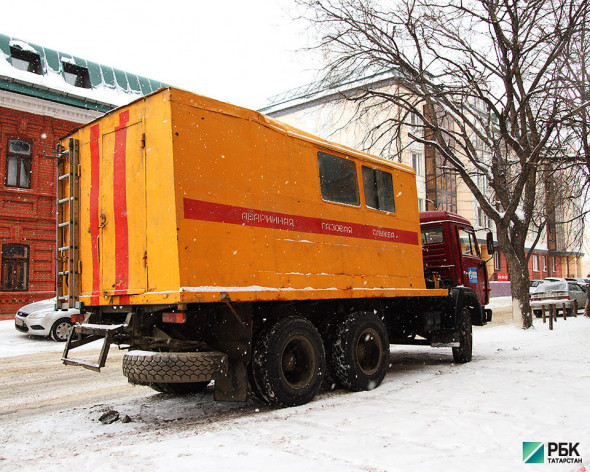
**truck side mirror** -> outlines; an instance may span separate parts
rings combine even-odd
[[[494,240],[492,232],[488,232],[486,237],[487,241],[487,250],[489,255],[493,255],[495,251]]]

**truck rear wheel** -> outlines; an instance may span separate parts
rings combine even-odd
[[[472,361],[472,328],[471,313],[468,307],[463,307],[457,321],[459,333],[459,340],[460,346],[452,348],[454,361],[457,363],[466,363]]]
[[[389,343],[386,329],[381,319],[373,313],[362,312],[354,314],[342,320],[337,328],[330,351],[330,370],[341,385],[350,390],[355,391],[371,390],[377,387],[382,381],[386,374],[389,363]]]
[[[297,317],[288,317],[280,320],[262,331],[258,336],[254,344],[252,363],[252,378],[254,383],[253,388],[265,402],[276,406],[287,407],[305,404],[312,400],[318,392],[322,384],[325,367],[325,355],[321,336],[313,324],[306,319]]]

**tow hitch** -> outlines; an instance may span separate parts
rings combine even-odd
[[[111,344],[116,335],[123,333],[128,326],[127,324],[111,325],[102,325],[85,324],[81,325],[74,325],[71,330],[66,343],[62,358],[63,363],[66,365],[80,366],[98,372],[105,365],[109,350]],[[80,359],[67,358],[70,350],[95,341],[104,338],[104,342],[97,362],[96,363]]]

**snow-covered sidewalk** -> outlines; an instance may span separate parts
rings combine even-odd
[[[210,393],[183,398],[154,393],[146,395],[145,387],[138,387],[138,398],[101,405],[81,403],[78,408],[26,416],[17,422],[0,419],[0,470],[53,471],[172,470],[176,472],[203,470],[228,471],[495,471],[583,471],[590,463],[590,354],[590,319],[580,316],[566,320],[558,319],[552,332],[537,319],[534,328],[526,331],[508,325],[474,329],[474,361],[464,365],[453,364],[450,350],[414,347],[392,347],[390,371],[380,387],[367,393],[325,392],[308,405],[275,411],[256,403],[236,404],[213,403]],[[524,464],[522,456],[522,442],[576,442],[583,464]],[[28,353],[18,339],[52,352],[57,343],[36,342],[6,329],[5,322],[0,322],[0,358],[13,348]],[[109,408],[132,418],[130,423],[101,424],[97,418]]]

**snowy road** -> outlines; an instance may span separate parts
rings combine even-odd
[[[464,365],[453,365],[450,349],[392,347],[390,370],[382,385],[374,391],[353,394],[342,391],[324,392],[309,405],[277,411],[253,402],[225,404],[213,402],[211,392],[182,398],[159,394],[147,388],[129,386],[120,371],[120,353],[114,353],[102,374],[59,364],[62,345],[17,334],[9,321],[0,322],[0,471],[109,471],[116,470],[233,471],[554,471],[582,471],[582,464],[523,464],[522,441],[580,442],[578,450],[587,470],[590,463],[590,318],[579,317],[557,322],[553,332],[537,320],[535,329],[524,331],[508,325],[474,329],[474,361]],[[110,408],[130,417],[132,422],[103,425],[97,419]],[[94,355],[88,348],[85,357]]]

